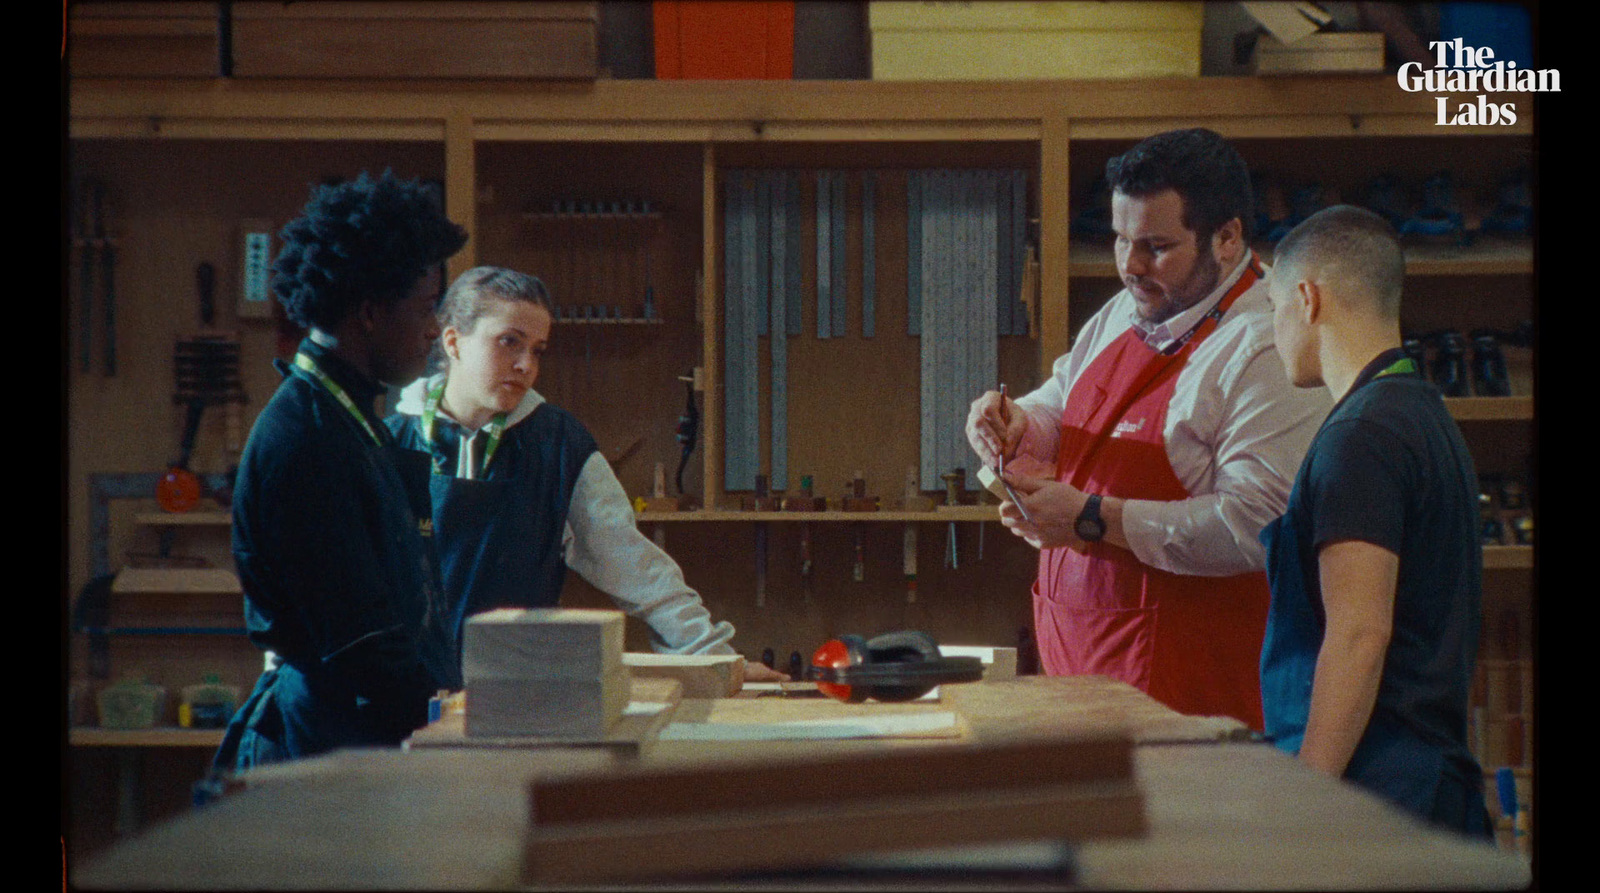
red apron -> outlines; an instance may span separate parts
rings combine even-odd
[[[1232,715],[1255,729],[1263,728],[1258,666],[1271,593],[1264,572],[1228,577],[1208,577],[1170,573],[1144,565],[1129,551],[1101,541],[1080,552],[1066,547],[1042,550],[1034,594],[1035,626],[1043,668],[1049,675],[1103,675],[1132,684],[1184,715]],[[1244,274],[1176,351],[1165,355],[1146,345],[1132,327],[1091,361],[1070,392],[1062,416],[1055,478],[1088,493],[1125,499],[1175,501],[1191,496],[1173,471],[1164,444],[1165,419],[1176,380],[1195,350],[1238,297],[1262,275],[1254,257]]]

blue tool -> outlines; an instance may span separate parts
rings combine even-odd
[[[1518,809],[1514,773],[1511,767],[1500,767],[1496,773],[1497,790],[1502,814],[1512,821],[1514,827]]]

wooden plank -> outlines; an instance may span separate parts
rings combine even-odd
[[[317,18],[240,16],[234,22],[234,76],[238,78],[499,78],[594,79],[598,71],[598,34],[594,21],[538,20],[517,18],[489,19],[419,20],[391,18],[325,17]],[[304,3],[283,7],[293,13],[306,8]]]
[[[465,727],[465,717],[461,714],[446,715],[413,733],[403,745],[408,749],[455,748],[505,750],[565,748],[601,748],[627,755],[638,755],[649,749],[672,718],[683,696],[683,686],[675,679],[637,679],[630,682],[629,702],[620,719],[601,734],[593,736],[468,736]]]
[[[176,727],[161,727],[131,730],[106,729],[95,727],[73,727],[69,729],[69,745],[76,747],[156,747],[215,748],[221,745],[224,733],[222,729],[188,729]]]
[[[1445,398],[1445,404],[1453,417],[1460,421],[1531,420],[1534,416],[1533,396],[1512,396],[1508,397],[1471,397]]]
[[[195,510],[197,511],[176,513],[168,512],[143,512],[135,515],[135,523],[144,526],[213,526],[226,527],[231,526],[231,512],[222,510],[212,511]]]
[[[1101,730],[977,746],[933,745],[908,750],[823,752],[775,759],[744,758],[619,768],[615,771],[533,781],[530,787],[530,827],[523,879],[536,882],[638,878],[762,869],[777,870],[822,864],[853,853],[1037,836],[1132,836],[1144,832],[1143,798],[1133,780],[1132,741],[1117,730]],[[725,834],[738,830],[741,846],[727,847]]]
[[[350,2],[324,0],[314,3],[252,2],[234,2],[234,16],[239,19],[267,19],[294,20],[317,19],[395,19],[411,21],[474,19],[498,20],[510,19],[597,21],[599,5],[591,0],[542,0],[538,4],[503,0],[499,2],[447,2],[443,0],[354,0]],[[132,5],[153,6],[166,4],[141,3]],[[174,5],[215,5],[187,3]]]
[[[1138,837],[1146,832],[1143,798],[1133,782],[1119,781],[1028,788],[991,793],[908,797],[881,803],[752,810],[663,821],[610,822],[538,832],[529,836],[521,878],[528,883],[594,882],[789,870],[829,865],[849,856],[884,851],[1044,838],[1077,840]]]
[[[937,687],[938,699],[907,702],[879,702],[847,703],[820,696],[814,682],[779,683],[782,696],[755,695],[748,691],[735,698],[685,701],[673,719],[674,726],[700,725],[729,727],[735,731],[746,727],[789,725],[798,726],[771,737],[792,740],[805,740],[825,737],[890,738],[928,742],[970,739],[972,730],[961,714],[946,703],[948,692],[964,686],[954,685]],[[717,739],[716,729],[682,729],[669,733],[687,738]],[[834,726],[834,730],[797,728],[805,725]]]
[[[1249,728],[1232,717],[1200,717],[1183,715],[1154,700],[1131,685],[1100,676],[1051,677],[1043,676],[1020,676],[1011,680],[941,687],[949,707],[964,716],[978,738],[1049,734],[1053,730],[1108,725],[1126,729],[1138,744],[1215,742],[1248,738]]]
[[[682,686],[684,697],[702,699],[731,697],[739,692],[743,678],[743,657],[739,655],[689,655],[628,652],[623,654],[622,660],[635,680],[658,679],[674,680]]]
[[[1484,565],[1486,569],[1531,569],[1533,565],[1533,547],[1516,545],[1494,546],[1483,546]]]
[[[1469,246],[1433,246],[1405,245],[1406,275],[1411,276],[1476,276],[1532,274],[1533,268],[1533,248],[1531,242],[1518,242],[1484,238]],[[1070,246],[1069,270],[1071,275],[1112,278],[1117,275],[1113,253],[1109,243],[1072,242]],[[1273,245],[1259,244],[1253,246],[1265,264],[1272,265]]]
[[[1091,130],[1117,122],[1141,136],[1174,126],[1209,126],[1222,132],[1234,122],[1291,121],[1283,136],[1319,136],[1325,121],[1341,122],[1345,135],[1383,135],[1370,124],[1390,117],[1414,122],[1421,133],[1437,134],[1433,97],[1397,90],[1392,77],[1343,75],[1272,78],[1234,77],[1068,81],[973,82],[947,85],[931,95],[925,84],[861,81],[716,82],[700,81],[599,80],[580,89],[518,90],[511,86],[415,81],[370,82],[332,91],[327,83],[230,82],[225,90],[181,80],[91,80],[71,85],[70,109],[73,121],[111,116],[143,120],[172,116],[209,119],[444,118],[449,111],[485,120],[607,123],[694,122],[741,123],[747,139],[756,139],[750,123],[820,123],[869,129],[853,131],[859,139],[872,139],[877,125],[951,126],[951,136],[1005,121],[1020,126],[1054,117]],[[1533,107],[1528,94],[1490,94],[1489,102],[1516,104],[1518,124],[1510,127],[1451,128],[1451,135],[1532,133]]]
[[[243,593],[237,576],[231,571],[218,568],[129,568],[119,571],[112,585],[112,592],[116,594],[146,593],[159,594],[208,594],[235,595]]]

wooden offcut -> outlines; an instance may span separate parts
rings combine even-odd
[[[621,661],[624,616],[618,611],[552,608],[544,609],[500,609],[473,616],[467,621],[463,644],[463,674],[467,690],[465,730],[468,736],[544,736],[586,738],[602,737],[620,719],[629,698],[629,672]]]
[[[602,676],[591,678],[469,678],[464,730],[470,736],[545,736],[594,738],[603,736],[621,717],[629,698],[629,670],[620,666]]]
[[[759,870],[785,870],[825,864],[856,853],[1042,837],[1074,839],[1142,835],[1146,827],[1142,795],[1134,781],[1132,741],[1124,732],[1111,729],[1072,736],[1019,739],[991,745],[933,745],[889,751],[820,751],[783,760],[753,759],[641,766],[608,773],[535,780],[531,786],[530,822],[522,880],[533,883],[610,881]]]
[[[561,608],[545,609],[500,609],[475,615],[466,622],[463,643],[463,674],[470,684],[474,678],[600,678],[621,667],[625,616],[619,611]]]
[[[689,655],[638,653],[630,652],[623,655],[623,663],[629,670],[634,679],[668,679],[677,681],[683,688],[684,697],[702,699],[727,698],[737,694],[742,686],[743,676],[743,657],[739,655]]]

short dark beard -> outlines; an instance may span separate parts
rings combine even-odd
[[[1199,252],[1194,266],[1189,276],[1171,296],[1172,300],[1163,318],[1149,321],[1153,324],[1160,324],[1201,302],[1215,290],[1221,279],[1222,272],[1219,262],[1207,244],[1205,250]]]

